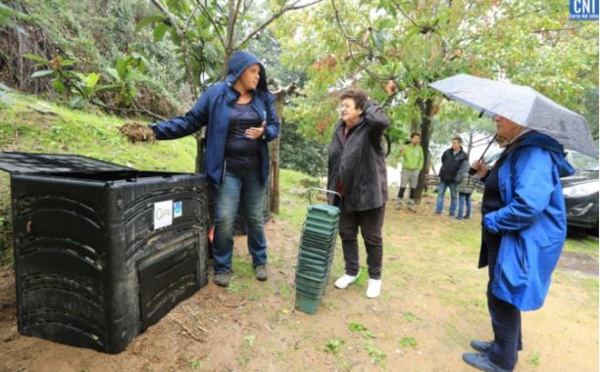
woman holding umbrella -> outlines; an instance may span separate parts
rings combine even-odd
[[[479,262],[479,268],[488,266],[487,300],[494,336],[492,341],[472,341],[471,346],[480,353],[465,353],[462,360],[481,371],[512,371],[518,360],[518,351],[522,349],[521,311],[538,309],[542,306],[550,285],[551,275],[556,266],[566,238],[566,215],[560,177],[574,174],[574,169],[565,160],[563,146],[549,136],[520,125],[504,117],[497,115],[493,117],[497,130],[497,135],[506,138],[506,149],[491,170],[481,161],[471,164],[486,184],[481,208],[483,217],[482,241]]]

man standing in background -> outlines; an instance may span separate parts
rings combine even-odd
[[[457,185],[461,180],[460,169],[464,162],[468,162],[468,156],[463,150],[461,145],[463,140],[459,137],[453,137],[451,143],[452,143],[451,148],[447,149],[442,155],[442,166],[439,173],[440,180],[437,199],[436,209],[435,213],[439,215],[442,213],[444,202],[444,195],[448,187],[450,189],[451,197],[451,201],[449,209],[449,216],[453,217],[455,214],[457,203]]]
[[[414,206],[414,201],[416,189],[420,172],[423,167],[424,161],[423,149],[420,145],[420,141],[421,137],[419,133],[413,132],[410,137],[410,143],[400,148],[400,151],[402,155],[402,170],[400,186],[396,201],[396,209],[398,210],[402,208],[404,195],[407,186],[410,187],[408,204],[407,208],[411,211],[415,211]]]

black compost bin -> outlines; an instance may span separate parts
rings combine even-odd
[[[204,175],[142,171],[77,155],[32,154],[0,152],[0,168],[10,172],[14,239],[14,261],[16,280],[18,329],[21,334],[111,353],[121,352],[134,337],[159,320],[180,302],[206,285],[208,280],[207,265],[207,184]]]

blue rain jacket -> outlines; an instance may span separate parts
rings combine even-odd
[[[496,211],[486,214],[483,219],[483,225],[489,232],[502,235],[492,286],[492,293],[498,298],[512,304],[520,310],[534,310],[542,307],[551,282],[551,275],[557,264],[566,238],[566,213],[560,178],[575,173],[573,167],[565,160],[563,146],[550,137],[534,131],[525,138],[510,151],[498,170],[499,186],[504,207]]]
[[[254,92],[253,106],[262,121],[267,123],[260,147],[260,180],[264,185],[267,181],[269,174],[269,157],[267,143],[277,137],[279,133],[279,120],[276,115],[274,105],[275,97],[268,92],[266,75],[264,67],[255,55],[241,51],[236,51],[232,55],[226,80],[212,86],[204,92],[192,108],[184,115],[160,122],[151,126],[157,140],[177,139],[194,133],[206,126],[205,172],[212,187],[218,189],[224,176],[225,166],[225,147],[229,125],[231,111],[240,95],[232,86],[247,68],[255,64],[260,65],[260,79],[257,88]]]

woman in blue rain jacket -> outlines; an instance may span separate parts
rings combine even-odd
[[[245,220],[247,229],[248,249],[251,255],[256,279],[263,281],[267,279],[267,244],[264,232],[263,201],[269,173],[269,159],[267,143],[279,135],[279,123],[273,104],[276,98],[268,92],[265,69],[255,55],[237,50],[230,59],[227,80],[216,84],[203,93],[192,109],[182,116],[163,121],[151,126],[154,136],[157,140],[176,139],[196,132],[206,125],[206,143],[204,169],[211,187],[211,194],[214,201],[214,234],[212,245],[215,274],[213,279],[216,285],[228,287],[231,275],[234,225],[239,207]]]
[[[498,170],[498,182],[504,207],[483,216],[483,226],[489,233],[502,235],[498,258],[496,262],[492,291],[495,296],[513,305],[521,310],[535,310],[542,307],[550,285],[551,275],[556,266],[564,245],[567,231],[565,206],[560,179],[574,173],[572,166],[565,160],[563,146],[550,137],[537,132],[532,132],[523,136],[523,140],[515,142],[515,147],[506,152],[506,158]],[[480,256],[480,267],[484,267],[487,262]],[[482,250],[483,257],[486,252]]]
[[[279,136],[279,122],[273,104],[275,97],[268,92],[266,72],[259,59],[251,53],[237,51],[232,55],[229,65],[229,71],[226,80],[210,87],[184,116],[177,117],[156,124],[151,127],[157,140],[176,139],[195,133],[206,125],[205,169],[210,185],[214,188],[218,188],[222,181],[225,165],[225,147],[229,125],[230,114],[241,93],[232,87],[247,68],[255,64],[260,65],[260,80],[254,92],[253,107],[260,117],[261,122],[267,122],[260,147],[260,177],[262,184],[266,183],[269,173],[269,159],[267,143]]]
[[[494,116],[498,134],[507,139],[507,147],[492,169],[488,170],[484,162],[477,162],[472,165],[485,182],[484,196],[481,207],[483,218],[482,242],[478,267],[488,266],[487,300],[494,336],[492,341],[472,341],[471,346],[480,353],[463,353],[463,361],[480,370],[501,372],[512,371],[518,360],[518,351],[522,350],[521,311],[538,309],[542,307],[550,285],[552,273],[557,265],[566,237],[567,230],[565,205],[560,178],[574,173],[574,169],[564,159],[564,148],[554,139],[544,134],[531,130],[500,116]]]

